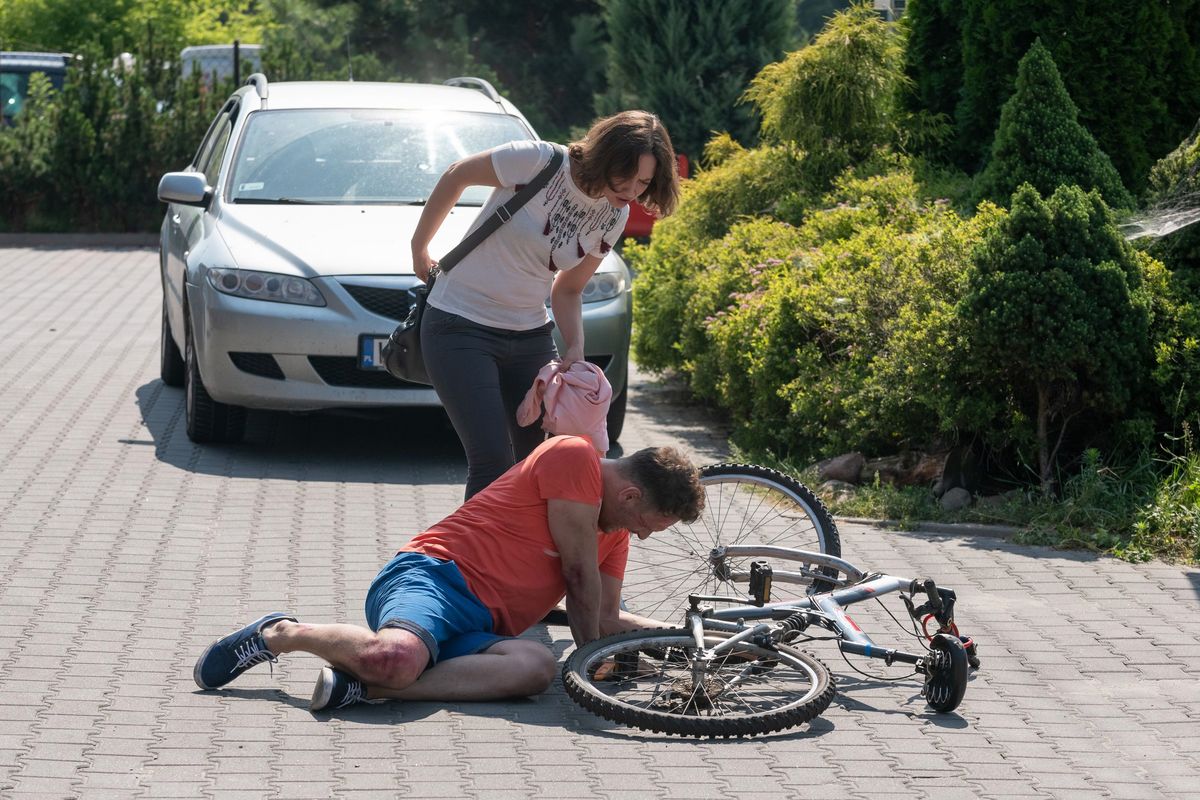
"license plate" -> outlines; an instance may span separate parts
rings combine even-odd
[[[364,334],[359,336],[358,361],[357,368],[369,371],[380,371],[385,369],[382,353],[382,349],[388,340],[390,336]]]

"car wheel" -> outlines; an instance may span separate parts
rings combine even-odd
[[[621,392],[613,397],[607,416],[607,430],[610,446],[617,442],[622,432],[625,419],[627,400],[628,383],[619,391]]]
[[[218,402],[210,396],[204,385],[199,371],[190,322],[185,315],[185,374],[184,378],[186,429],[189,439],[198,443],[232,443],[242,441],[245,424],[245,408]]]
[[[175,387],[182,387],[185,382],[185,365],[184,360],[171,334],[165,294],[164,293],[162,313],[160,355],[160,376],[163,383],[168,386]]]

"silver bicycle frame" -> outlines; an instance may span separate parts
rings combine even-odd
[[[699,647],[703,650],[703,629],[734,633],[738,639],[756,635],[764,626],[745,627],[745,621],[783,618],[796,611],[815,611],[831,623],[842,640],[838,644],[844,651],[881,659],[890,663],[893,659],[909,661],[905,654],[894,649],[877,647],[870,638],[845,612],[845,607],[886,594],[911,588],[913,580],[889,575],[878,575],[870,579],[854,565],[840,558],[816,552],[773,546],[729,546],[713,549],[709,559],[715,570],[720,570],[726,558],[766,557],[801,562],[800,571],[772,570],[772,580],[793,583],[808,583],[817,578],[844,587],[830,592],[814,594],[800,600],[765,604],[761,606],[744,605],[712,610],[702,617],[694,612],[688,612],[688,622]],[[725,570],[730,579],[748,581],[751,573],[741,570]],[[832,578],[814,570],[828,566],[845,577]],[[708,652],[715,652],[732,644],[730,639]]]

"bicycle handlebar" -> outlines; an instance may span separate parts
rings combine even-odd
[[[911,581],[909,588],[909,593],[915,595],[920,591],[924,592],[929,601],[914,608],[910,605],[910,612],[917,620],[926,615],[933,615],[943,627],[949,625],[953,622],[953,613],[956,596],[953,590],[938,588],[932,579],[923,579],[919,578]]]
[[[941,611],[943,607],[942,601],[935,583],[931,578],[913,580],[909,593],[916,594],[916,587],[919,582],[928,599],[928,608],[933,614]]]

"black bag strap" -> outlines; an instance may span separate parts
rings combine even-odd
[[[532,181],[520,189],[509,201],[502,205],[479,226],[438,261],[438,272],[447,272],[472,250],[502,225],[510,220],[514,214],[545,186],[560,167],[564,159],[564,148],[556,145],[550,161],[535,177]]]

